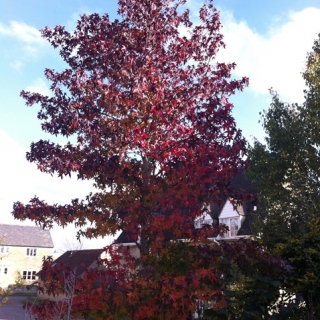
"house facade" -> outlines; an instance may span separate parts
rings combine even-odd
[[[226,241],[233,241],[241,238],[248,237],[252,234],[251,225],[253,215],[256,208],[255,200],[256,202],[256,191],[252,184],[246,177],[244,172],[241,172],[234,176],[230,183],[230,193],[233,197],[226,197],[224,202],[221,205],[213,203],[209,205],[207,213],[194,220],[194,229],[201,229],[205,224],[215,226],[219,224],[227,226],[228,230],[223,234],[221,234],[211,240]],[[119,236],[116,241],[117,244],[122,244],[130,253],[134,257],[139,257],[140,252],[135,241],[123,232]],[[242,195],[240,194],[250,195],[249,200],[237,201],[237,195]]]
[[[49,256],[53,256],[53,242],[49,230],[44,230],[38,227],[15,225],[0,224],[0,237],[1,241],[0,246],[0,287],[6,288],[10,285],[22,280],[26,285],[34,282],[37,278],[36,274],[41,270],[43,257]]]

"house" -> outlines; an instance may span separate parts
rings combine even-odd
[[[26,284],[31,283],[35,281],[37,272],[41,269],[43,256],[52,256],[54,245],[49,230],[44,230],[38,227],[16,225],[0,224],[0,287],[5,288],[19,280],[24,280]]]
[[[252,215],[257,208],[256,205],[256,191],[250,181],[246,178],[244,173],[238,173],[231,181],[230,186],[232,194],[251,194],[251,198],[248,200],[244,200],[240,205],[234,204],[234,198],[226,197],[223,205],[211,204],[210,205],[209,215],[207,215],[207,223],[214,225],[220,224],[228,226],[228,230],[222,235],[220,235],[215,239],[220,240],[224,240],[231,241],[250,236],[252,233],[251,227],[252,221]]]
[[[68,266],[72,270],[74,270],[76,278],[81,277],[85,269],[92,268],[96,267],[99,260],[105,258],[104,254],[105,250],[103,248],[99,249],[91,249],[73,250],[67,251],[52,262],[56,265],[61,264]]]
[[[84,250],[74,250],[68,251],[63,254],[59,257],[53,261],[53,266],[58,265],[62,265],[67,267],[73,271],[73,275],[74,279],[80,278],[84,273],[86,269],[96,269],[102,267],[98,265],[99,260],[105,258],[105,249],[86,249]],[[60,295],[56,296],[48,295],[47,293],[40,290],[38,293],[38,299],[54,300],[55,301],[68,298],[65,295]],[[40,286],[41,288],[41,271],[38,273],[39,277]]]
[[[219,235],[214,239],[220,241],[234,241],[241,238],[248,237],[252,234],[251,227],[252,215],[256,209],[255,200],[256,191],[249,180],[245,176],[244,172],[240,172],[231,180],[230,187],[230,194],[234,195],[247,194],[251,194],[251,198],[248,200],[244,200],[241,205],[237,205],[234,198],[226,197],[222,205],[214,204],[209,204],[207,213],[194,220],[194,229],[199,229],[206,224],[215,226],[219,224],[225,225],[229,228],[223,235]],[[116,241],[117,244],[122,244],[130,253],[134,257],[139,257],[140,254],[138,246],[134,240],[126,234],[123,231],[119,236]]]

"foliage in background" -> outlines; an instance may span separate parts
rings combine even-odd
[[[41,277],[43,281],[41,288],[48,294],[57,298],[63,295],[64,299],[58,298],[57,302],[47,301],[37,305],[28,305],[29,310],[40,318],[51,319],[49,315],[55,314],[59,310],[63,310],[72,303],[70,315],[72,320],[80,316],[90,319],[171,319],[178,314],[188,313],[186,319],[193,319],[194,313],[198,314],[198,319],[248,319],[255,316],[258,320],[262,314],[267,319],[271,310],[269,306],[276,303],[280,295],[279,290],[280,284],[285,282],[290,272],[290,268],[284,260],[273,258],[270,254],[266,253],[258,243],[244,239],[231,244],[224,242],[217,244],[209,244],[201,246],[201,250],[184,242],[173,243],[159,261],[154,259],[148,267],[138,270],[134,268],[134,260],[128,252],[119,251],[114,248],[108,251],[110,258],[100,262],[103,268],[83,269],[84,273],[81,277],[76,279],[71,301],[70,293],[65,290],[69,278],[73,271],[66,265],[57,265],[50,259],[44,262]],[[201,262],[202,271],[195,275],[194,266]]]
[[[255,181],[259,194],[260,205],[256,225],[256,232],[265,248],[280,255],[289,261],[293,267],[293,273],[291,279],[284,288],[287,292],[303,298],[304,303],[299,304],[297,311],[298,315],[307,319],[316,319],[320,318],[319,281],[320,251],[318,234],[319,228],[320,194],[320,159],[319,155],[320,147],[320,66],[319,54],[320,50],[319,39],[314,42],[313,52],[308,55],[306,69],[303,75],[307,85],[305,93],[305,102],[301,105],[290,105],[282,102],[276,93],[272,91],[273,100],[271,106],[262,116],[262,124],[266,132],[266,144],[256,141],[249,153],[252,163],[250,170],[251,179]]]
[[[23,277],[20,271],[17,270],[15,273],[15,287],[23,286],[26,282],[26,281]]]
[[[8,302],[8,295],[9,297],[10,292],[2,288],[0,288],[0,307],[1,307]]]

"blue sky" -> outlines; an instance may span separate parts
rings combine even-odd
[[[48,137],[41,131],[39,122],[36,117],[37,107],[27,108],[19,95],[22,88],[48,93],[48,86],[42,73],[47,66],[61,71],[65,67],[57,52],[50,47],[39,35],[38,30],[46,26],[52,27],[58,24],[66,26],[69,31],[73,30],[80,13],[109,13],[111,18],[116,18],[117,0],[16,0],[12,1],[0,0],[0,148],[1,152],[0,163],[0,211],[2,223],[19,223],[11,218],[12,203],[17,200],[27,201],[36,194],[49,202],[66,203],[72,198],[85,196],[91,187],[89,182],[79,182],[73,179],[62,181],[37,172],[34,166],[26,162],[25,154],[31,142]],[[234,73],[235,77],[246,76],[250,77],[250,87],[232,99],[235,105],[234,116],[238,125],[249,141],[254,135],[261,140],[264,136],[261,127],[258,123],[260,110],[267,109],[270,102],[268,88],[272,87],[278,91],[283,100],[290,102],[302,102],[304,84],[301,77],[307,52],[311,50],[313,42],[320,30],[320,0],[218,0],[214,2],[220,11],[227,48],[218,55],[219,61],[236,62],[238,66]],[[64,231],[63,236],[60,229],[56,228],[53,232],[57,246],[59,238],[74,235],[74,230]],[[197,0],[188,0],[187,4],[194,15],[201,2]]]

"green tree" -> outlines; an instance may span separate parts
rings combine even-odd
[[[319,98],[320,81],[319,38],[315,41],[312,53],[308,54],[306,68],[303,74],[307,87],[305,94],[305,102],[301,105],[283,103],[275,91],[271,91],[272,101],[270,108],[262,114],[262,124],[266,134],[265,143],[255,141],[249,152],[252,163],[249,174],[259,190],[259,199],[260,203],[255,226],[265,248],[279,254],[291,262],[293,269],[291,279],[286,285],[285,290],[303,298],[304,303],[300,304],[299,313],[302,309],[305,319],[319,319],[320,315],[320,297],[319,275],[320,255],[319,238],[316,231],[320,228],[319,220],[320,198],[319,192],[320,188],[320,161],[319,152],[320,148],[319,121],[320,117]]]
[[[228,303],[221,310],[210,309],[205,311],[206,319],[225,319],[232,320],[236,319],[240,320],[253,319],[273,319],[281,315],[285,320],[290,313],[290,307],[287,306],[287,301],[283,301],[284,295],[279,289],[281,285],[286,281],[290,271],[290,266],[287,265],[284,260],[274,258],[270,253],[265,251],[258,242],[252,241],[248,241],[243,239],[232,245],[226,242],[221,243],[223,254],[223,258],[220,263],[220,268],[224,271],[223,276],[226,282],[226,286],[224,292]],[[283,270],[288,267],[285,272]]]

